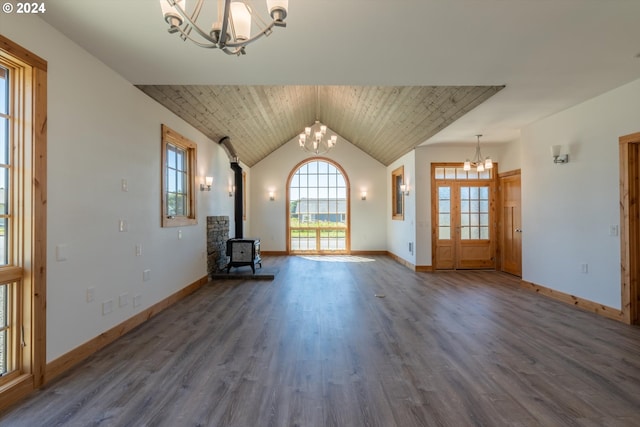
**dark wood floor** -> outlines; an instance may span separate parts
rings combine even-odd
[[[263,263],[277,272],[275,281],[222,281],[211,283],[119,340],[0,417],[1,426],[386,426],[640,426],[640,328],[623,325],[519,289],[515,278],[496,272],[415,273],[385,257],[364,257],[372,262],[332,262],[330,257],[320,261],[298,257],[268,257]]]

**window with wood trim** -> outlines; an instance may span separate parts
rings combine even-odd
[[[392,209],[392,220],[404,220],[404,195],[401,187],[404,183],[404,167],[402,166],[392,171],[391,177]]]
[[[162,126],[162,227],[193,225],[197,223],[196,212],[196,200],[195,193],[197,145],[171,129],[165,125]]]
[[[0,35],[0,410],[21,398],[35,387],[42,385],[46,358],[45,346],[46,246],[46,217],[45,213],[46,193],[46,62]]]

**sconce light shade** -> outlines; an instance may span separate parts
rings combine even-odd
[[[211,188],[213,184],[213,177],[208,176],[206,177],[205,178],[205,183],[200,185],[200,190],[203,191],[211,191]]]
[[[270,201],[274,201],[275,199],[275,192],[273,191],[269,191],[269,199]]]
[[[236,189],[235,190],[235,186],[231,186],[230,184],[228,193],[229,197],[233,197],[234,194]]]
[[[366,200],[367,198],[367,191],[365,190],[364,189],[361,193],[361,200]]]
[[[554,145],[552,146],[551,147],[551,153],[554,160],[554,163],[559,164],[568,163],[569,155],[568,157],[568,154],[561,155],[562,150],[562,146],[560,145]]]
[[[403,195],[408,196],[409,194],[409,186],[406,184],[401,184],[400,186],[400,190]]]

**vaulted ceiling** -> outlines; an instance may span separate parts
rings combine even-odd
[[[483,143],[499,143],[517,140],[523,127],[640,77],[640,1],[620,0],[565,0],[545,1],[523,0],[290,0],[286,28],[276,28],[271,35],[250,45],[243,57],[228,56],[216,50],[202,49],[167,32],[158,0],[59,0],[47,2],[47,12],[39,16],[0,15],[0,30],[4,19],[43,19],[126,79],[215,140],[229,135],[243,162],[253,164],[317,119],[386,165],[418,144],[475,143],[475,134],[483,134]],[[252,0],[256,8],[265,8],[265,0]],[[61,72],[61,64],[51,64],[51,72]]]
[[[242,86],[141,85],[140,89],[215,141],[228,136],[241,161],[252,166],[300,133],[306,126],[310,126],[317,120],[383,164],[388,165],[435,134],[503,88],[496,86]]]

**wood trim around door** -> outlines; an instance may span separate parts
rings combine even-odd
[[[640,306],[638,284],[640,277],[638,256],[640,256],[640,162],[640,132],[620,137],[619,141],[620,171],[620,233],[621,255],[621,302],[622,320],[628,324],[640,324],[638,311]]]

